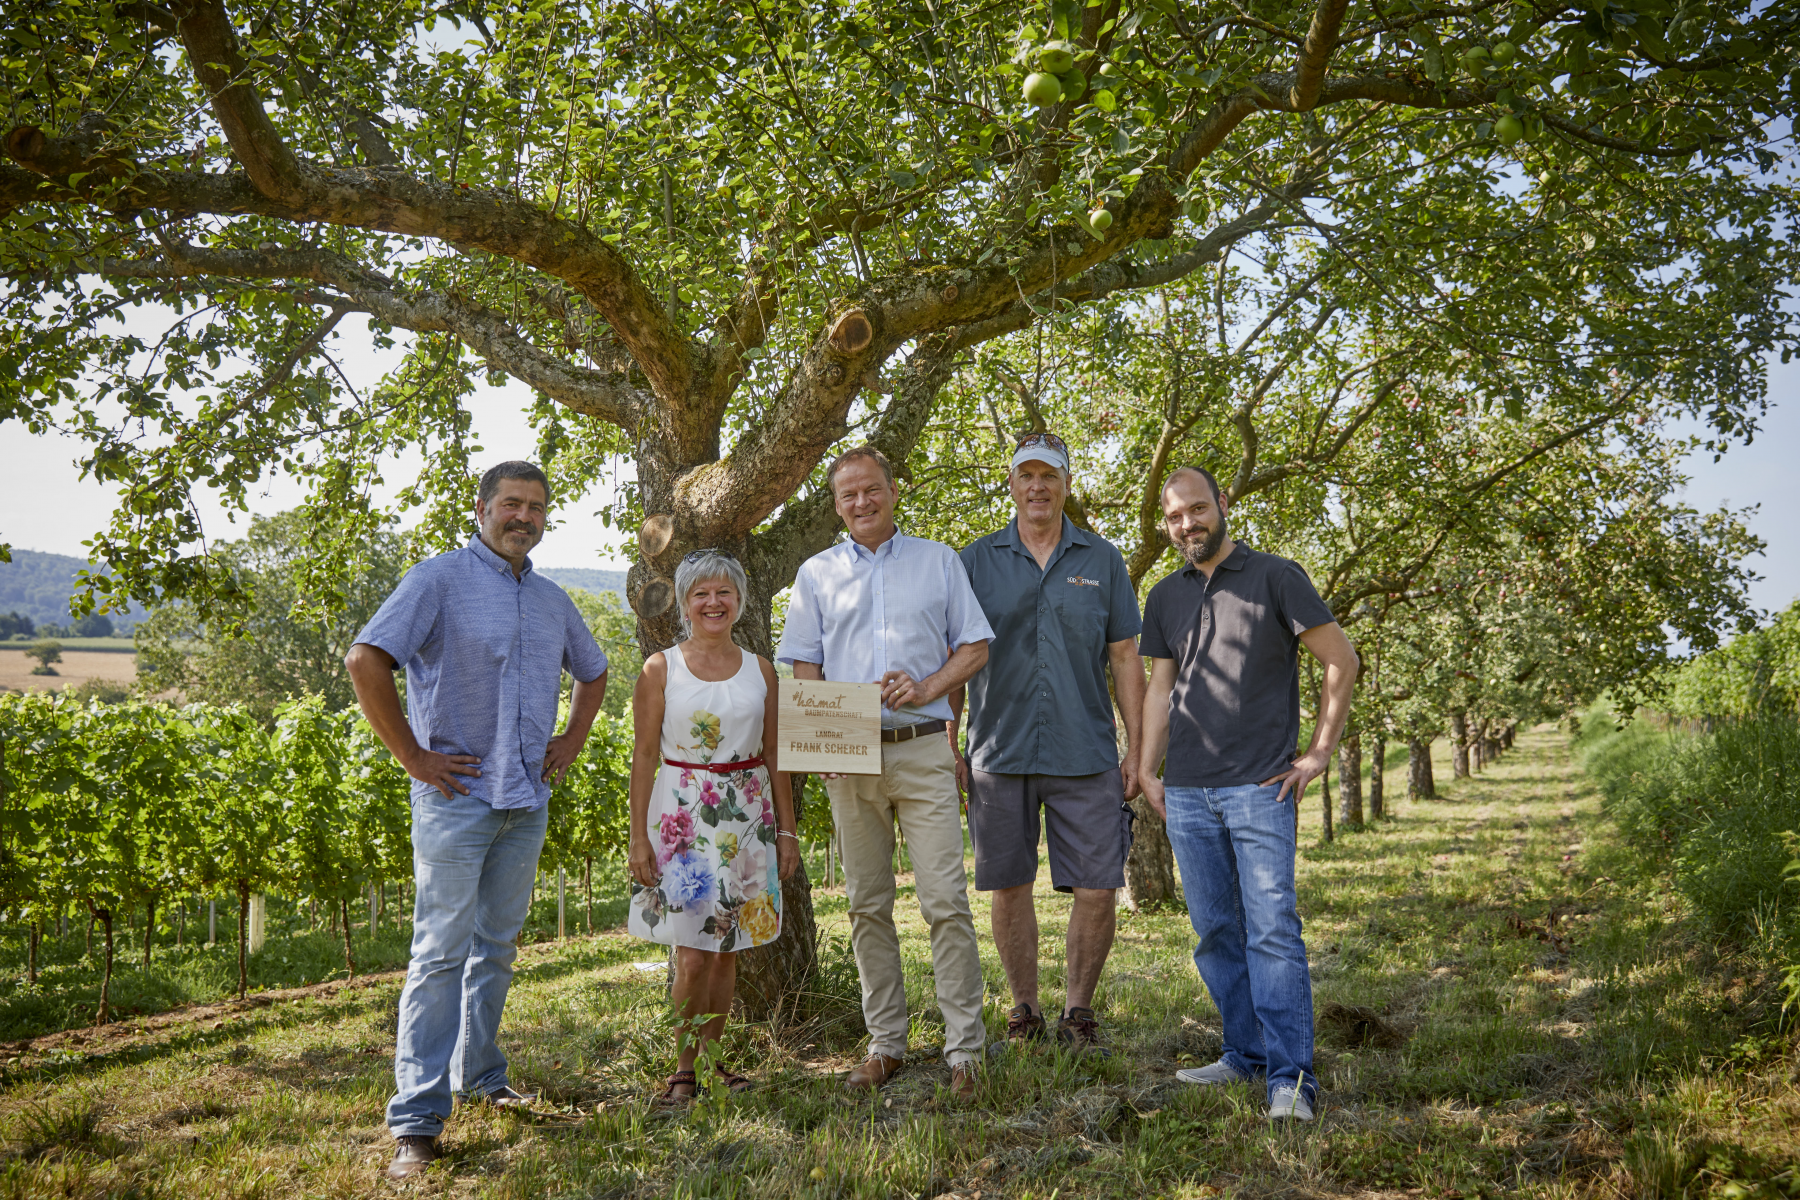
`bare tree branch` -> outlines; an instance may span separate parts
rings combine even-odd
[[[455,336],[494,368],[506,372],[571,409],[632,431],[649,405],[649,397],[625,377],[587,369],[537,348],[495,311],[438,292],[407,296],[388,278],[333,252],[321,250],[218,250],[168,243],[163,258],[91,260],[82,267],[112,278],[167,279],[215,276],[239,279],[306,279],[334,289],[339,295],[324,302],[364,312],[387,324],[419,332],[443,332]]]

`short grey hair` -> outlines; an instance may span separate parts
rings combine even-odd
[[[734,621],[742,619],[748,599],[747,576],[738,561],[729,555],[717,552],[707,552],[696,558],[684,558],[675,571],[675,590],[677,598],[679,622],[684,638],[691,638],[693,631],[686,611],[687,601],[694,587],[703,582],[723,579],[733,584],[740,597],[739,611]]]

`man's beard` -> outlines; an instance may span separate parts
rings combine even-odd
[[[1227,535],[1225,519],[1221,517],[1219,524],[1198,540],[1184,540],[1177,548],[1190,565],[1196,566],[1211,559],[1220,548]]]

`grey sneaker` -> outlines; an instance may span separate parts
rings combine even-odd
[[[1243,1074],[1222,1059],[1204,1067],[1177,1070],[1176,1078],[1185,1083],[1201,1085],[1226,1085],[1250,1081],[1252,1076]]]
[[[1314,1114],[1310,1105],[1293,1084],[1283,1084],[1277,1086],[1271,1094],[1268,1115],[1270,1120],[1292,1119],[1305,1122],[1314,1120]]]

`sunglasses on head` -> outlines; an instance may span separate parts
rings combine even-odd
[[[686,564],[691,564],[709,556],[716,556],[725,558],[733,562],[738,561],[733,553],[721,548],[702,548],[690,552],[683,557],[682,562]]]
[[[1061,438],[1054,434],[1046,432],[1036,432],[1017,436],[1016,441],[1016,450],[1046,445],[1068,458],[1069,452],[1065,442]]]

